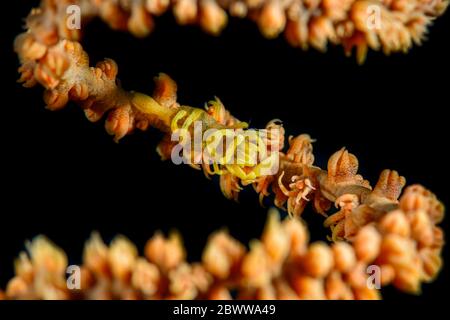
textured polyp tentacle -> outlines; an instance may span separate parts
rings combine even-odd
[[[268,1],[262,8],[260,14],[258,18],[258,25],[260,29],[264,36],[268,38],[273,38],[277,36],[282,32],[285,27],[286,21],[286,16],[283,9],[283,5],[281,1]]]
[[[152,95],[155,100],[164,107],[173,108],[177,107],[177,86],[174,80],[170,78],[167,74],[161,73],[156,77],[154,78],[155,84],[155,88]]]
[[[348,152],[345,148],[343,148],[334,154],[330,158],[328,162],[328,177],[337,183],[342,182],[350,181],[354,179],[357,173],[358,169],[358,161],[356,157]]]

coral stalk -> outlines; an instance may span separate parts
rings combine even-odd
[[[401,198],[399,208],[385,214],[382,218],[359,229],[352,241],[337,241],[330,245],[323,242],[308,243],[309,236],[305,224],[298,219],[286,219],[281,222],[275,210],[270,213],[261,239],[252,241],[249,250],[223,230],[216,232],[209,237],[200,262],[189,264],[185,259],[186,255],[180,237],[177,233],[170,234],[168,239],[158,232],[145,244],[144,257],[138,257],[138,250],[132,242],[123,236],[117,236],[108,247],[97,233],[93,233],[85,246],[80,274],[80,287],[72,290],[66,286],[65,272],[67,265],[67,258],[64,252],[43,236],[38,236],[27,246],[28,253],[22,251],[15,263],[16,276],[9,281],[5,294],[6,299],[239,299],[381,299],[380,287],[392,284],[404,292],[419,293],[422,283],[433,281],[442,265],[440,254],[443,244],[442,230],[435,224],[442,219],[443,208],[434,195],[420,186],[410,186]],[[369,277],[377,271],[379,286]]]
[[[329,43],[343,46],[349,56],[356,47],[358,61],[362,63],[365,59],[368,49],[381,50],[386,54],[407,51],[415,44],[420,45],[433,19],[443,14],[448,6],[448,0],[279,0],[121,0],[117,1],[109,0],[98,1],[90,0],[42,0],[40,8],[32,11],[26,23],[40,44],[47,45],[54,45],[58,39],[79,40],[81,36],[80,30],[71,30],[67,25],[67,5],[77,5],[81,8],[82,22],[85,23],[98,15],[113,29],[129,31],[137,37],[145,37],[154,29],[154,17],[171,10],[179,24],[196,24],[210,34],[218,35],[227,24],[228,15],[254,20],[264,37],[273,38],[283,33],[287,41],[293,46],[305,49],[311,47],[324,52]]]

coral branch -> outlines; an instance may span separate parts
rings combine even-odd
[[[408,188],[400,200],[400,207],[387,213],[378,221],[362,227],[351,242],[338,241],[330,245],[320,242],[308,244],[308,232],[304,224],[298,219],[287,219],[281,222],[275,210],[270,213],[261,240],[251,241],[249,250],[224,231],[216,232],[208,239],[201,262],[190,264],[185,261],[185,250],[178,234],[173,233],[166,239],[159,231],[147,242],[144,252],[146,257],[139,257],[137,249],[132,242],[123,236],[117,236],[108,247],[96,232],[85,245],[81,272],[80,288],[72,290],[67,288],[65,274],[67,258],[64,252],[41,235],[27,245],[28,253],[22,252],[15,264],[16,276],[8,283],[5,298],[12,299],[239,299],[380,299],[380,291],[371,280],[373,268],[378,267],[380,286],[392,284],[401,290],[413,293],[420,292],[421,283],[432,281],[441,267],[442,230],[435,225],[432,219],[437,207],[442,215],[442,207],[433,195],[419,185]]]
[[[101,17],[112,29],[127,30],[137,37],[144,37],[154,29],[154,16],[158,16],[171,9],[178,23],[182,25],[189,24],[198,24],[204,30],[214,35],[219,34],[226,25],[228,18],[227,12],[233,16],[250,19],[256,22],[262,34],[268,38],[276,37],[282,33],[291,45],[305,49],[311,46],[320,51],[325,51],[329,43],[343,46],[347,54],[351,54],[353,48],[357,47],[357,60],[362,63],[365,59],[368,49],[381,50],[386,54],[410,50],[413,44],[421,44],[428,27],[434,18],[443,14],[449,2],[445,0],[315,0],[231,0],[227,1],[205,0],[150,0],[120,1],[106,0],[101,1],[85,0],[42,0],[41,7],[33,11],[27,19],[27,25],[33,32],[38,42],[46,46],[54,44],[58,38],[78,41],[81,35],[80,30],[69,30],[66,23],[67,18],[66,7],[73,4],[79,5],[83,16],[81,21],[86,22],[97,16]],[[44,51],[42,45],[35,45],[37,51]]]

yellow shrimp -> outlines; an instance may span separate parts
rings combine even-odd
[[[205,111],[201,109],[184,106],[177,109],[172,109],[161,106],[156,100],[144,94],[138,93],[133,93],[132,100],[133,104],[137,109],[145,114],[156,116],[162,120],[172,133],[178,130],[190,130],[193,124],[197,121],[201,121],[202,127],[202,135],[209,129],[217,129],[212,134],[205,139],[202,139],[202,158],[204,170],[206,174],[212,174],[221,175],[228,172],[242,180],[245,183],[250,183],[262,176],[267,174],[266,169],[270,169],[274,167],[278,160],[278,153],[273,153],[268,157],[268,152],[267,143],[260,136],[261,131],[253,130],[241,130],[247,128],[248,124],[244,122],[235,123],[231,126],[226,126],[220,123]],[[217,149],[221,145],[226,147],[224,154],[218,154]],[[261,160],[255,159],[254,155],[258,155]],[[212,171],[210,167],[212,164]]]

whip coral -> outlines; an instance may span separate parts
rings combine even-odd
[[[121,0],[117,1],[109,0],[96,1],[92,0],[67,0],[61,1],[43,0],[39,9],[33,10],[27,20],[32,39],[38,43],[33,44],[35,57],[43,56],[45,46],[54,45],[59,39],[80,40],[81,30],[68,28],[66,9],[68,5],[77,5],[81,8],[82,22],[85,23],[94,17],[99,16],[113,29],[130,31],[134,36],[141,37],[148,35],[154,29],[154,18],[171,9],[179,25],[196,24],[209,33],[216,35],[227,25],[228,13],[232,16],[254,20],[265,37],[272,38],[282,33],[291,45],[305,49],[312,47],[321,51],[326,50],[328,43],[343,46],[347,54],[351,54],[353,48],[357,48],[357,60],[363,63],[368,49],[381,50],[386,54],[409,50],[413,44],[421,44],[428,27],[434,18],[440,16],[448,5],[448,0],[222,0]]]
[[[179,235],[173,232],[167,238],[158,232],[145,244],[144,257],[138,256],[138,250],[132,242],[123,236],[116,237],[108,247],[97,233],[93,233],[84,248],[80,288],[73,291],[67,288],[65,274],[67,258],[64,252],[43,236],[36,237],[28,246],[28,253],[21,253],[15,264],[16,276],[9,281],[4,297],[11,299],[236,299],[377,299],[381,298],[379,288],[370,285],[368,266],[378,266],[380,271],[380,286],[392,284],[401,290],[412,293],[420,292],[421,283],[432,281],[436,276],[442,264],[440,254],[443,244],[442,230],[435,225],[443,217],[443,207],[430,192],[420,186],[411,186],[405,192],[397,209],[385,213],[383,217],[360,228],[350,242],[337,241],[330,245],[323,242],[308,243],[309,236],[306,226],[298,219],[287,219],[280,221],[276,210],[270,212],[261,240],[252,240],[249,250],[223,230],[210,235],[204,250],[201,262],[189,264]]]
[[[280,121],[274,120],[258,131],[266,137],[257,143],[244,139],[249,125],[232,116],[219,99],[211,101],[202,109],[179,104],[176,82],[164,73],[155,77],[155,89],[152,96],[122,89],[117,81],[118,65],[109,58],[91,67],[88,56],[79,42],[81,31],[69,29],[66,23],[66,7],[71,4],[80,5],[83,23],[98,15],[114,29],[128,30],[136,36],[146,36],[153,28],[153,17],[172,8],[178,24],[196,23],[211,34],[218,34],[227,23],[227,14],[254,19],[265,36],[274,37],[283,32],[291,45],[325,50],[328,42],[343,45],[348,54],[357,46],[357,59],[363,62],[368,48],[381,49],[386,53],[408,50],[415,43],[420,43],[431,20],[443,13],[449,1],[441,0],[353,0],[219,1],[207,0],[89,1],[59,1],[43,0],[40,8],[32,10],[26,21],[28,31],[16,37],[15,48],[21,61],[20,80],[27,88],[40,83],[45,89],[44,100],[50,110],[62,109],[69,101],[74,101],[82,107],[88,120],[95,122],[105,117],[105,129],[117,141],[136,130],[147,130],[151,125],[166,134],[156,149],[163,160],[170,159],[176,144],[170,137],[181,130],[195,132],[195,123],[201,123],[201,134],[215,128],[221,137],[227,137],[229,128],[236,131],[236,143],[227,148],[224,157],[211,161],[211,155],[219,143],[213,139],[205,139],[200,150],[193,149],[183,153],[194,168],[203,170],[206,176],[220,175],[220,189],[226,197],[236,200],[243,186],[252,185],[263,203],[265,197],[274,194],[274,204],[296,218],[280,221],[276,214],[270,214],[262,239],[251,242],[249,250],[223,231],[210,236],[200,263],[190,264],[185,261],[185,252],[177,233],[166,237],[158,233],[146,244],[145,257],[139,257],[135,245],[123,236],[117,237],[108,247],[96,233],[86,244],[83,258],[81,290],[69,290],[65,283],[66,254],[42,236],[37,238],[28,245],[28,254],[21,253],[16,263],[16,275],[8,284],[4,297],[12,299],[113,299],[214,299],[218,298],[305,299],[379,299],[379,290],[367,285],[367,268],[373,265],[380,267],[382,286],[392,284],[400,290],[418,294],[422,283],[432,281],[442,266],[443,231],[437,225],[444,217],[444,207],[431,192],[419,185],[409,186],[401,196],[406,180],[395,171],[384,169],[374,187],[358,173],[358,158],[344,148],[331,155],[326,171],[315,165],[311,137],[305,134],[285,139],[285,131]],[[331,229],[331,246],[323,242],[308,244],[308,233],[299,218],[310,201],[316,212],[326,217],[323,224]],[[367,23],[374,5],[380,10],[381,25],[372,29]],[[227,163],[228,157],[239,153],[239,146],[243,146],[244,163]],[[249,160],[250,150],[256,149],[262,156],[255,162]]]

